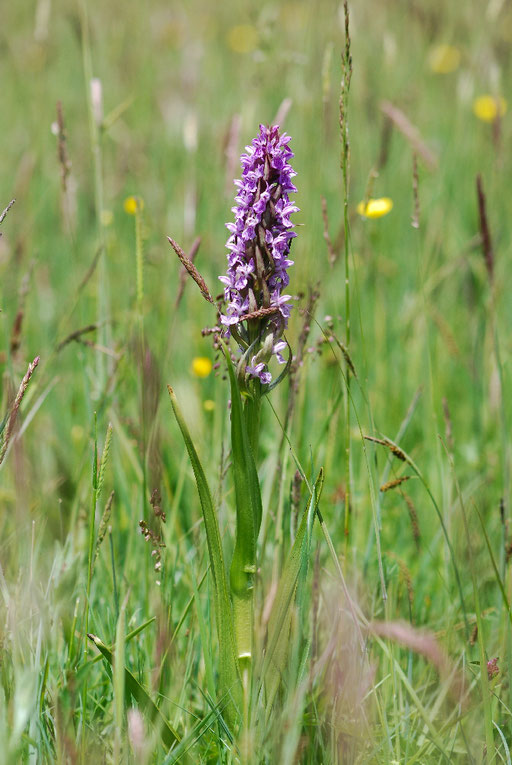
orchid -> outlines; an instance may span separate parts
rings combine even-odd
[[[261,124],[259,134],[241,157],[242,179],[234,181],[238,191],[233,209],[235,221],[226,224],[230,234],[227,244],[228,274],[218,277],[224,285],[224,309],[220,317],[225,337],[234,336],[244,351],[250,346],[253,352],[250,364],[246,364],[245,373],[266,385],[273,379],[267,365],[273,355],[281,365],[286,362],[281,353],[287,342],[280,340],[288,323],[291,296],[282,292],[289,284],[288,268],[294,263],[289,258],[291,243],[296,234],[290,216],[300,209],[289,200],[289,194],[297,191],[292,179],[296,174],[288,161],[294,156],[288,145],[291,136],[280,134],[278,125],[270,127]]]

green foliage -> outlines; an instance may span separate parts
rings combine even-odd
[[[236,501],[236,536],[230,571],[230,580],[233,602],[236,648],[238,657],[246,664],[250,663],[253,652],[253,608],[254,580],[257,568],[257,543],[262,514],[262,507],[259,480],[252,448],[249,438],[236,376],[228,351],[224,349],[231,389],[231,442],[233,473]],[[255,407],[249,407],[250,415],[254,415]]]
[[[193,469],[202,510],[214,587],[213,594],[219,644],[219,699],[226,708],[226,716],[229,721],[235,722],[240,709],[240,678],[236,651],[231,604],[228,592],[226,571],[218,522],[209,487],[200,461],[180,410],[173,389],[168,386],[173,411],[185,443]]]
[[[302,517],[294,542],[283,568],[269,619],[268,639],[263,672],[265,688],[267,715],[271,713],[272,706],[281,681],[284,674],[289,645],[293,605],[301,572],[305,580],[311,552],[311,534],[315,515],[322,491],[324,478],[322,470],[313,486],[308,506]],[[307,611],[303,608],[300,614],[301,619],[307,619]]]
[[[0,213],[17,198],[0,222],[0,440],[3,444],[20,383],[36,355],[41,357],[13,420],[0,472],[0,757],[8,765],[25,762],[232,763],[509,763],[512,736],[511,401],[510,201],[511,106],[494,125],[476,118],[472,99],[484,93],[509,97],[512,14],[507,2],[426,3],[359,0],[350,4],[350,51],[346,46],[343,4],[320,2],[205,3],[40,1],[3,4],[1,20]],[[231,368],[200,330],[215,323],[215,312],[189,280],[179,301],[181,265],[167,244],[170,235],[189,253],[197,236],[202,240],[194,262],[214,297],[219,289],[239,155],[261,122],[272,122],[279,109],[295,155],[299,234],[293,243],[290,294],[297,297],[319,282],[320,297],[314,316],[300,314],[306,300],[295,300],[287,336],[293,354],[304,348],[291,390],[286,379],[261,401],[238,395]],[[234,625],[237,592],[249,603],[252,666],[240,666]],[[391,197],[394,209],[380,219],[361,218],[356,205],[369,197]],[[479,173],[485,197],[495,274],[484,251],[476,182]],[[459,51],[456,68],[443,74],[431,67],[447,42]],[[353,69],[340,137],[339,118],[341,62]],[[222,360],[219,373],[194,377],[192,359]],[[175,419],[169,417],[166,382],[173,384]],[[123,205],[131,196],[144,201],[131,216]],[[390,127],[389,105],[402,114]],[[408,456],[397,460],[390,443]]]

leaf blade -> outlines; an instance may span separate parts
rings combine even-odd
[[[236,656],[231,605],[229,595],[219,526],[210,491],[201,463],[182,414],[172,387],[168,385],[168,390],[174,415],[181,432],[192,466],[201,506],[207,539],[208,550],[214,586],[214,597],[219,643],[219,675],[221,696],[230,695],[233,703],[226,706],[226,712],[231,723],[236,722],[237,710],[241,708],[241,693],[240,675]]]

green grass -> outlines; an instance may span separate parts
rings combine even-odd
[[[343,8],[329,2],[203,3],[94,3],[8,3],[1,13],[0,212],[16,197],[0,228],[0,420],[7,416],[28,364],[39,355],[0,474],[0,745],[4,762],[263,763],[511,763],[512,645],[510,381],[512,308],[507,286],[512,226],[509,221],[510,114],[500,120],[499,137],[471,111],[474,97],[486,92],[509,96],[512,14],[507,3],[354,2],[350,8],[352,75],[348,100],[350,339],[346,335],[343,183],[338,108],[344,35]],[[219,595],[193,470],[166,388],[171,384],[199,459],[221,537],[216,556],[229,567],[235,542],[236,495],[230,443],[228,374],[196,378],[190,369],[194,356],[217,357],[201,329],[216,322],[213,310],[190,279],[177,309],[180,267],[167,235],[188,251],[197,235],[202,237],[195,263],[214,295],[218,295],[238,163],[231,167],[225,153],[238,114],[235,157],[288,97],[293,101],[283,128],[292,136],[299,208],[290,290],[295,296],[318,283],[320,296],[300,376],[294,412],[283,436],[288,394],[287,380],[262,402],[258,466],[263,512],[254,587],[253,683],[240,731],[227,692],[219,693],[229,668],[229,646],[218,644]],[[356,213],[380,158],[383,130],[382,99],[404,111],[438,160],[432,169],[418,156],[419,229],[413,227],[413,148],[396,127],[370,193],[393,198],[393,211],[379,220],[362,220]],[[495,258],[494,285],[488,278],[480,239],[476,174],[482,175]],[[428,54],[440,42],[460,48],[460,67],[448,75],[430,71]],[[57,100],[62,103],[70,168],[64,193],[56,141]],[[243,54],[230,48],[229,35],[235,25],[251,25],[257,48]],[[322,195],[327,201],[330,236],[340,256],[331,269],[323,236]],[[95,124],[88,79],[102,81],[103,121]],[[304,318],[294,309],[287,338],[295,350]],[[402,462],[384,445],[362,438],[367,435],[396,443],[408,458]],[[137,217],[125,213],[123,203],[132,194],[145,202]],[[96,558],[97,533],[112,490],[112,505]],[[323,490],[315,519],[315,480],[323,467]],[[489,679],[483,663],[497,657],[500,673]],[[414,477],[382,493],[378,487],[407,474]],[[158,488],[166,523],[149,502]],[[302,473],[300,499],[291,495],[296,469]],[[279,664],[265,693],[271,655]],[[67,337],[90,324],[96,328],[62,345]],[[276,624],[289,625],[287,652]],[[347,387],[346,345],[355,371]],[[142,518],[154,534],[146,541],[138,525]]]

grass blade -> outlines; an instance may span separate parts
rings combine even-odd
[[[499,573],[498,568],[483,519],[480,512],[475,505],[475,510],[479,519],[485,542],[493,568],[497,584],[498,584],[509,619],[512,626],[512,610],[506,592],[502,578]]]
[[[322,491],[324,476],[322,468],[313,486],[308,506],[304,513],[293,544],[285,564],[269,619],[268,638],[267,649],[262,673],[265,685],[266,703],[266,710],[268,716],[278,690],[285,667],[288,648],[293,604],[302,567],[307,560],[309,545],[310,532]]]
[[[114,699],[114,764],[121,762],[122,731],[123,727],[125,695],[125,674],[124,670],[125,660],[125,621],[126,599],[120,610],[116,631],[115,654],[113,677]]]
[[[464,597],[461,578],[456,560],[454,551],[443,516],[426,480],[418,467],[409,455],[397,444],[387,437],[379,438],[364,436],[365,439],[386,447],[396,457],[410,466],[423,485],[434,507],[448,548],[455,577],[459,593],[459,597],[468,639],[470,634]]]

